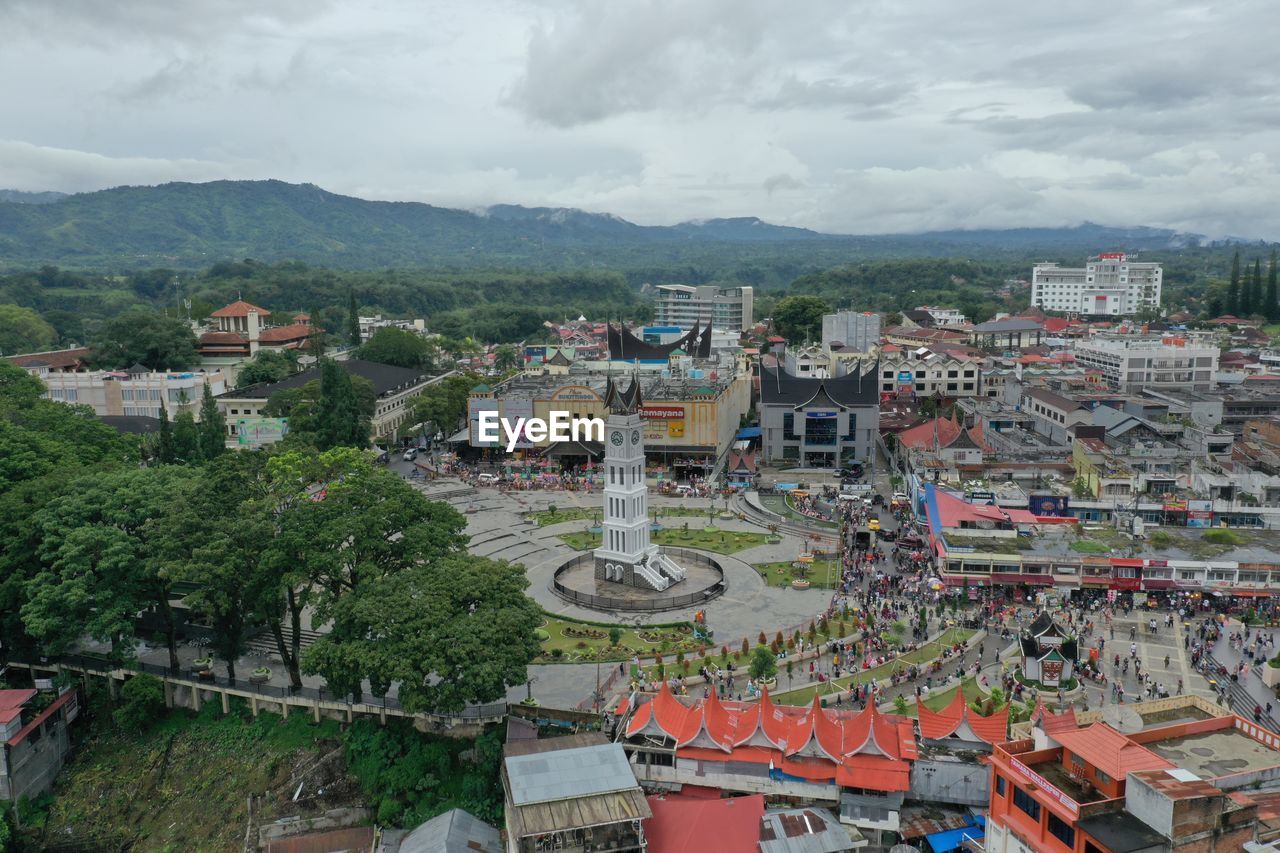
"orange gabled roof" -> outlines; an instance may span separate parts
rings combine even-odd
[[[937,418],[912,427],[898,434],[898,442],[902,446],[914,449],[924,449],[933,448],[936,436],[938,446],[945,447],[951,444],[961,432],[961,426],[953,420],[945,418]]]
[[[921,737],[930,740],[938,740],[951,736],[959,727],[965,715],[966,705],[962,689],[957,689],[950,703],[944,708],[938,711],[933,711],[922,702],[917,702],[917,719]]]
[[[712,690],[707,699],[701,704],[700,729],[706,733],[709,738],[727,752],[733,750],[735,727],[731,714],[720,701],[716,691]]]
[[[835,780],[838,785],[849,787],[857,787],[883,791],[908,791],[910,787],[910,765],[905,761],[897,761],[876,756],[866,756],[856,755],[847,757],[843,763],[836,769]]]
[[[215,318],[228,317],[246,317],[250,311],[256,311],[261,317],[270,316],[270,311],[242,300],[238,300],[216,311],[212,312],[210,316]]]
[[[1009,707],[1007,703],[1003,708],[988,716],[983,716],[968,709],[966,717],[966,721],[973,734],[987,743],[993,745],[1007,741]]]
[[[1041,715],[1040,726],[1046,734],[1053,735],[1060,732],[1075,730],[1080,727],[1076,719],[1074,708],[1069,708],[1065,712],[1056,715],[1051,713],[1041,703],[1040,707]]]
[[[1088,764],[1103,771],[1114,779],[1124,779],[1128,773],[1142,770],[1161,769],[1172,769],[1177,766],[1104,723],[1098,722],[1086,728],[1059,732],[1052,735],[1052,739],[1071,752],[1079,756]]]
[[[759,712],[761,729],[769,741],[777,746],[786,742],[790,726],[787,716],[775,706],[769,696],[767,688],[762,691],[759,702],[760,708]]]
[[[272,327],[264,330],[260,333],[259,340],[263,342],[280,342],[304,339],[318,333],[316,329],[310,325],[298,323],[292,325]]]

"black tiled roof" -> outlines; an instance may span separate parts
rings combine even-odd
[[[158,432],[160,423],[159,418],[144,416],[130,416],[126,415],[120,416],[106,415],[98,417],[103,423],[124,434],[148,434]]]
[[[362,377],[371,383],[378,397],[416,383],[427,377],[420,370],[389,365],[357,359],[336,362],[349,374]],[[277,392],[301,387],[309,382],[320,378],[321,372],[317,366],[274,383],[262,383],[226,392],[217,396],[238,399],[268,399]]]
[[[853,373],[837,378],[802,378],[793,376],[780,367],[772,368],[762,368],[760,381],[761,401],[765,404],[788,404],[794,406],[801,406],[818,396],[819,400],[823,395],[841,406],[875,405],[879,399],[879,363],[865,369],[864,373]]]

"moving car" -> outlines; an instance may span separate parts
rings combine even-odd
[[[500,478],[497,474],[489,473],[480,473],[477,478],[477,483],[480,485],[495,485],[500,482]]]
[[[868,529],[872,531],[879,531],[881,530],[879,519],[873,518],[868,521]]]
[[[414,461],[416,458],[418,452],[416,448],[410,448],[405,451],[402,457],[404,461]]]

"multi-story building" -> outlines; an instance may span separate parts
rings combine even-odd
[[[375,440],[392,436],[409,418],[413,401],[435,380],[415,370],[356,359],[349,359],[336,363],[351,375],[363,378],[371,384],[376,397],[374,414],[371,423],[371,433]],[[257,384],[227,392],[218,397],[217,404],[227,422],[228,446],[240,446],[238,421],[248,428],[260,422],[262,412],[273,395],[283,390],[299,388],[320,377],[320,368],[310,368],[278,382]]]
[[[32,689],[0,690],[0,801],[16,802],[21,799],[37,797],[51,787],[71,748],[68,727],[79,713],[78,695],[74,689],[66,690],[42,707],[35,703],[39,691]]]
[[[872,312],[843,311],[835,313],[823,315],[821,348],[829,351],[836,348],[848,351],[867,352],[874,348],[879,342],[881,331],[881,316]]]
[[[879,397],[878,366],[873,362],[864,369],[836,378],[797,378],[779,367],[761,369],[759,411],[765,461],[818,468],[835,467],[851,462],[873,460],[873,441],[879,430]]]
[[[966,354],[946,351],[935,352],[925,346],[881,354],[879,365],[879,390],[883,393],[913,393],[918,397],[938,395],[953,398],[980,396],[982,392],[980,361]]]
[[[1103,253],[1090,259],[1083,268],[1064,268],[1055,263],[1038,263],[1033,266],[1031,305],[1048,310],[1095,317],[1112,317],[1131,316],[1144,312],[1157,312],[1160,306],[1162,287],[1162,266],[1158,263],[1130,261],[1124,253]]]
[[[124,371],[97,371],[77,372],[49,370],[40,365],[31,365],[26,368],[46,385],[45,397],[55,401],[90,406],[98,416],[136,416],[158,418],[162,406],[171,420],[185,410],[197,415],[204,385],[208,383],[214,396],[224,392],[229,384],[223,371],[153,371],[138,364]]]
[[[1185,337],[1142,335],[1100,335],[1077,344],[1074,351],[1076,362],[1086,367],[1099,370],[1112,387],[1122,390],[1138,390],[1144,388],[1161,388],[1207,390],[1212,387],[1219,357],[1219,349],[1215,346],[1197,343]]]
[[[739,331],[748,329],[754,323],[753,306],[753,288],[749,286],[721,287],[710,285],[693,286],[685,285],[658,285],[656,291],[654,321],[656,325],[673,325],[687,328],[698,323],[705,324],[710,322],[713,328]]]

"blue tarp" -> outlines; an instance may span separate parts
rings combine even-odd
[[[926,835],[925,839],[932,853],[948,853],[960,849],[965,839],[982,839],[985,834],[985,817],[979,816],[977,820],[979,825],[971,825],[956,829]]]
[[[774,488],[779,491],[788,491],[798,489],[798,483],[776,483]]]
[[[740,429],[737,433],[736,438],[740,440],[759,438],[762,436],[762,428],[757,426],[755,427],[747,427]]]

